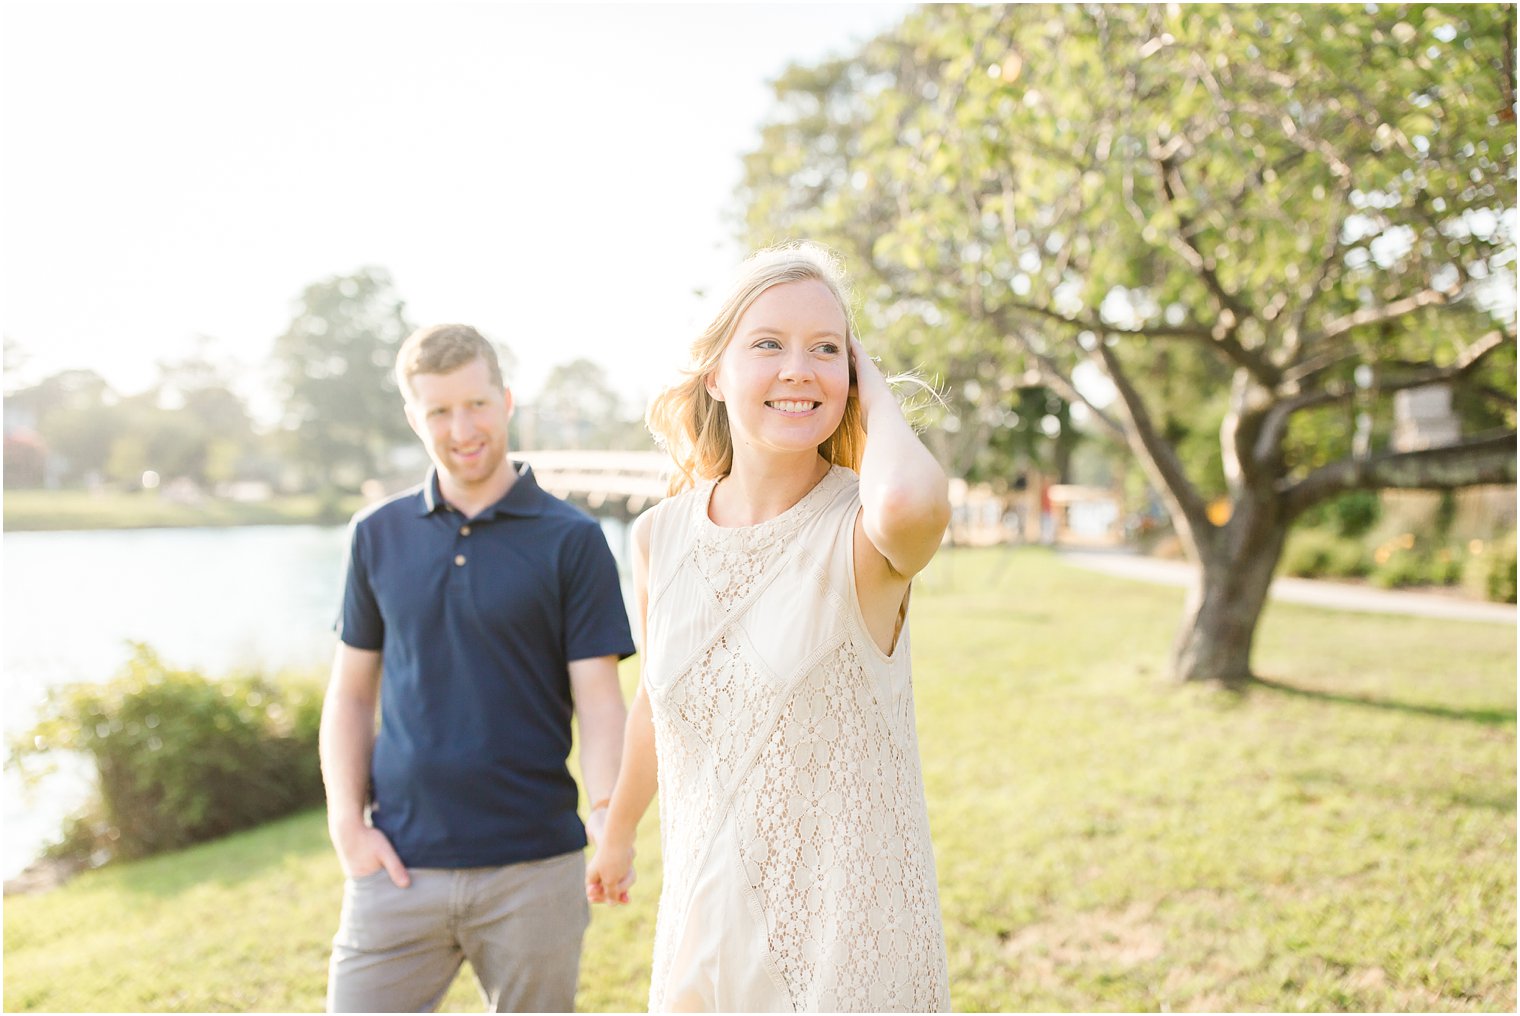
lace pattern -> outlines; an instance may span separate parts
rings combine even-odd
[[[753,526],[734,528],[719,527],[708,519],[706,513],[716,483],[708,482],[691,501],[699,516],[695,521],[696,538],[693,543],[692,558],[698,572],[705,579],[723,608],[731,610],[753,591],[770,566],[786,552],[789,543],[839,489],[839,476],[832,470],[790,509],[775,518]]]
[[[693,896],[705,872],[730,865],[758,918],[764,955],[732,960],[766,972],[794,1010],[935,1010],[948,1006],[947,973],[905,661],[885,661],[849,616],[841,535],[851,533],[859,498],[836,498],[853,474],[836,468],[788,512],[759,526],[725,530],[706,519],[712,484],[687,493],[689,515],[669,517],[679,538],[653,548],[666,582],[683,593],[650,603],[649,691],[656,736],[665,881],[659,907],[649,1007],[662,1010],[683,929],[694,913],[707,914],[709,927],[735,919],[730,911],[696,911],[705,901]],[[732,829],[723,849],[713,850],[719,831]],[[763,1001],[742,1001],[733,1008],[767,1008]]]
[[[921,960],[941,951],[938,894],[926,876],[933,863],[924,851],[928,833],[913,820],[924,812],[916,754],[898,741],[866,683],[857,645],[848,641],[818,665],[789,700],[744,785],[735,812],[744,871],[767,916],[772,958],[797,1011],[933,1010],[946,990],[942,972],[925,979]]]

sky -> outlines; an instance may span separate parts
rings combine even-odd
[[[720,287],[744,253],[733,240],[741,162],[771,107],[769,84],[788,65],[845,53],[904,17],[907,4],[597,5],[568,4],[324,2],[7,2],[0,9],[0,329],[24,351],[23,382],[69,367],[92,367],[124,394],[150,386],[159,360],[184,357],[206,336],[209,351],[236,364],[243,393],[264,402],[265,360],[306,285],[371,264],[389,269],[412,322],[467,321],[516,354],[516,395],[531,400],[552,367],[582,356],[598,362],[629,402],[641,406],[678,368],[704,305],[696,294]]]

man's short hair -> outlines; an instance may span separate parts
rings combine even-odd
[[[448,323],[427,326],[417,329],[403,342],[398,352],[395,368],[396,379],[404,398],[410,401],[412,393],[410,380],[418,374],[445,374],[466,366],[477,359],[485,360],[493,386],[504,388],[505,382],[494,345],[474,328],[466,324]]]

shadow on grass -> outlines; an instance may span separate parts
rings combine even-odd
[[[1260,687],[1288,695],[1316,700],[1361,706],[1389,711],[1495,726],[1515,723],[1517,716],[1516,709],[1490,708],[1459,708],[1397,701],[1295,686],[1279,680],[1255,676],[1248,687]]]

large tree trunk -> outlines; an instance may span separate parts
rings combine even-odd
[[[1200,572],[1187,600],[1183,621],[1173,646],[1172,675],[1179,682],[1216,682],[1237,687],[1252,679],[1251,658],[1255,632],[1285,542],[1288,526],[1258,505],[1254,511],[1240,512],[1212,540],[1197,547],[1195,559],[1200,565]]]

